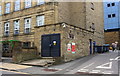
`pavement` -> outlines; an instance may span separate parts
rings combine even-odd
[[[26,65],[15,64],[6,62],[6,61],[1,63],[0,68],[0,72],[1,70],[3,74],[25,74],[21,76],[28,75],[32,75],[39,74],[46,75],[46,74],[50,75],[57,74],[57,75],[64,74],[75,74],[79,75],[84,74],[94,74],[95,76],[99,74],[100,75],[105,75],[118,76],[119,73],[120,75],[120,64],[119,66],[120,62],[119,60],[120,56],[120,52],[119,51],[113,52],[98,54],[92,55],[78,59],[77,59],[73,61],[58,65],[56,65],[48,67],[41,67]]]
[[[52,58],[48,58],[50,59],[37,59],[26,61],[22,62],[21,64],[25,65],[36,66],[47,67],[51,65],[55,62]],[[49,63],[49,64],[48,65],[48,63]]]
[[[25,74],[23,73],[30,74],[54,74],[56,72],[66,68],[70,67],[75,64],[80,62],[81,60],[83,64],[86,60],[88,60],[96,55],[92,55],[90,56],[89,56],[75,60],[70,62],[58,65],[49,67],[45,67],[31,66],[28,64],[29,65],[25,65],[15,64],[11,63],[11,58],[4,58],[4,63],[3,61],[1,66],[0,64],[0,69],[8,71],[21,72],[20,74]],[[31,63],[36,63],[34,62],[38,63],[40,61],[37,60]],[[12,74],[9,72],[7,72],[7,74]],[[3,74],[6,74],[6,72],[3,72]],[[28,62],[23,62],[26,63]]]

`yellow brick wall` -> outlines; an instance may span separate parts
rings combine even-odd
[[[54,24],[55,20],[54,22],[55,18],[55,14],[53,13],[56,12],[52,9],[54,9],[52,2],[51,4],[49,3],[50,4],[43,5],[32,7],[28,9],[24,9],[20,11],[13,12],[9,14],[4,14],[2,17],[2,32],[4,32],[4,23],[9,21],[10,23],[10,36],[6,38],[7,37],[3,37],[3,40],[16,39],[22,41],[34,41],[33,38],[34,40],[34,29],[35,31],[34,27],[36,26],[36,17],[40,15],[44,15],[45,17],[45,25],[50,24]],[[31,35],[24,35],[24,19],[26,18],[31,18],[32,19],[31,26],[31,31],[33,34],[31,34],[32,38],[32,40],[30,36],[30,39],[29,36]],[[13,22],[14,20],[18,20],[19,18],[20,22],[20,32],[19,36],[13,36],[14,30]],[[27,39],[25,38],[28,36],[29,39]]]
[[[103,3],[101,2],[87,2],[86,5],[86,29],[93,31],[90,27],[92,24],[93,22],[95,27],[94,34],[94,38],[92,40],[96,41],[98,45],[102,45],[104,42],[104,29],[103,31],[104,27],[104,22],[103,18],[104,20],[103,16],[104,18],[103,13]],[[91,9],[91,3],[95,4],[94,5],[94,10]]]
[[[102,45],[104,42],[104,38],[103,33],[104,35],[103,28],[103,11],[102,3],[95,3],[95,11],[91,10],[90,5],[90,3],[79,2],[67,3],[48,3],[44,5],[36,6],[35,7],[36,3],[32,3],[33,7],[26,9],[25,10],[24,5],[21,1],[21,8],[22,10],[16,12],[12,12],[9,14],[3,14],[5,13],[3,11],[2,21],[0,21],[2,24],[2,31],[4,31],[4,23],[8,21],[10,21],[10,35],[9,37],[5,37],[3,36],[2,40],[19,40],[23,42],[34,42],[36,47],[37,47],[37,51],[41,53],[41,35],[46,34],[61,33],[61,56],[64,57],[64,60],[67,61],[78,58],[78,57],[85,56],[89,54],[89,39],[92,39],[92,41],[97,41],[98,46],[99,45]],[[87,32],[83,30],[78,30],[75,28],[71,26],[64,28],[60,26],[53,26],[55,23],[59,23],[60,22],[65,22],[71,25],[73,25],[78,27],[83,28],[86,30],[92,31],[89,27],[93,21],[95,24],[95,32],[93,33],[87,31]],[[32,29],[30,34],[29,35],[25,35],[24,32],[24,19],[30,17],[32,18],[31,30]],[[18,36],[13,36],[13,21],[19,19],[20,19],[20,35]],[[72,54],[67,52],[66,49],[67,44],[71,42],[73,42],[72,41],[76,43],[77,47],[77,51],[76,54]],[[47,25],[49,26],[44,26],[37,28],[35,28],[36,24],[36,16],[38,16],[39,15],[44,15],[45,17],[45,25]],[[68,39],[68,35],[70,31],[71,30],[73,31],[71,32],[75,35],[75,39]],[[54,24],[53,25],[49,25],[50,24]],[[4,5],[4,3],[1,4]],[[12,7],[11,10],[13,10]],[[3,10],[4,11],[4,7]]]

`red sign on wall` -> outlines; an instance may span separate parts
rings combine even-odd
[[[76,49],[75,43],[72,43],[72,53],[75,53]]]
[[[70,42],[67,46],[67,51],[70,52],[71,52],[71,46]]]

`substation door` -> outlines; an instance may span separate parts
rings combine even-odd
[[[60,34],[50,34],[48,35],[42,35],[41,44],[41,56],[44,57],[60,57]]]

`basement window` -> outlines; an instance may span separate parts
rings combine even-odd
[[[4,53],[9,52],[9,44],[8,43],[4,44],[6,43],[3,44],[2,52]]]
[[[23,48],[30,48],[31,44],[31,42],[23,42]]]

